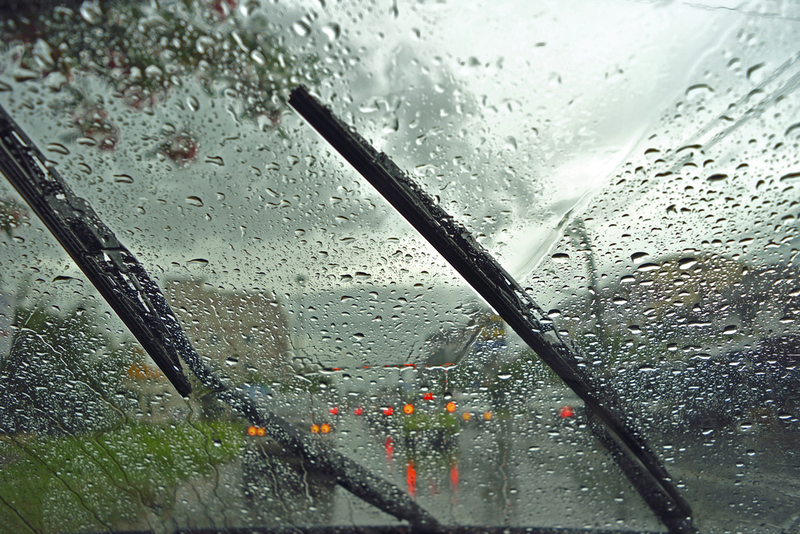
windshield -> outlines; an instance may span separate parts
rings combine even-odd
[[[665,498],[701,532],[794,533],[800,526],[800,478],[797,465],[800,426],[798,228],[798,18],[793,5],[758,3],[542,2],[279,2],[232,0],[91,1],[0,7],[0,104],[10,120],[0,158],[11,163],[18,151],[41,150],[38,173],[60,175],[42,190],[74,239],[104,242],[93,276],[17,184],[10,166],[0,188],[0,525],[19,532],[166,531],[256,527],[268,530],[407,525],[690,532],[693,526],[670,524],[655,502]],[[382,168],[400,167],[425,199],[419,212],[405,212],[296,104],[299,85],[348,126],[377,151]],[[497,266],[518,309],[506,308],[472,278]],[[424,210],[453,239],[444,249],[420,227]],[[460,268],[449,253],[460,238],[477,244]],[[664,498],[638,483],[651,477]],[[116,285],[100,286],[94,277],[113,277]]]

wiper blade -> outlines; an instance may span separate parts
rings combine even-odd
[[[0,170],[52,233],[74,261],[112,307],[179,393],[186,398],[193,390],[182,369],[178,350],[165,320],[175,319],[164,317],[164,297],[138,261],[101,220],[85,199],[76,196],[58,173],[33,143],[0,106]]]
[[[100,219],[85,199],[76,196],[35,145],[0,105],[0,170],[54,235],[159,366],[181,395],[186,396],[193,390],[182,370],[180,360],[197,376],[204,387],[253,424],[264,428],[268,436],[291,453],[305,460],[308,467],[331,478],[354,495],[399,519],[409,521],[420,532],[438,532],[440,528],[436,520],[397,486],[381,478],[354,461],[300,431],[284,419],[267,409],[264,403],[229,385],[219,378],[197,353],[189,341],[161,291],[132,253],[119,242],[111,230]]]
[[[368,142],[337,118],[329,109],[322,105],[301,85],[291,92],[289,103],[336,150],[394,206],[400,213],[497,312],[503,319],[574,392],[579,395],[602,423],[605,430],[617,445],[612,451],[615,458],[627,457],[628,462],[618,462],[623,471],[661,521],[674,533],[693,533],[692,510],[673,484],[670,476],[655,454],[634,431],[633,421],[624,417],[621,402],[599,380],[595,380],[584,370],[585,362],[574,349],[567,346],[550,324],[542,321],[544,313],[524,290],[474,238],[472,234],[443,209],[415,182],[406,175],[386,154],[377,152]]]

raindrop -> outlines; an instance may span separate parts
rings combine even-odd
[[[765,63],[759,63],[747,69],[747,79],[753,81],[757,83],[761,81],[762,78],[760,70],[765,66]]]
[[[83,19],[88,23],[94,25],[100,23],[102,19],[102,12],[98,0],[85,0],[80,7],[80,13]]]
[[[512,151],[516,151],[517,149],[517,143],[516,139],[512,136],[510,136],[505,139],[505,143],[503,148]]]
[[[202,200],[199,197],[195,196],[190,196],[185,199],[187,204],[197,207],[201,207],[204,205]]]
[[[738,329],[736,325],[729,325],[724,328],[724,329],[722,333],[725,335],[733,335],[737,333]]]
[[[698,262],[696,258],[684,258],[678,261],[678,265],[679,269],[683,270],[687,270],[695,266]]]
[[[507,373],[500,373],[502,374],[498,374],[498,378],[502,380],[507,380],[511,378],[512,376],[511,374]]]
[[[557,309],[551,309],[547,314],[548,317],[551,318],[557,318],[561,316],[561,311]]]
[[[129,175],[123,174],[116,174],[118,175],[114,175],[114,182],[117,183],[121,183],[130,184],[134,182],[133,178]]]
[[[690,86],[686,91],[685,95],[688,99],[695,98],[700,98],[705,96],[714,92],[713,88],[706,84],[698,84]]]
[[[205,160],[206,163],[210,163],[215,164],[219,166],[224,166],[224,162],[222,157],[220,156],[207,156]]]
[[[640,326],[636,325],[630,325],[629,327],[628,325],[628,330],[633,334],[640,334],[642,331]]]
[[[253,50],[250,54],[251,59],[258,64],[262,66],[266,64],[266,59],[264,55],[259,51],[257,50]]]
[[[724,180],[728,178],[728,174],[715,174],[710,176],[706,179],[710,182],[716,182]]]
[[[552,255],[552,258],[555,262],[560,263],[567,263],[569,259],[570,258],[568,254],[564,253],[557,253]]]
[[[793,181],[799,179],[800,179],[800,172],[794,172],[787,174],[783,175],[780,179],[781,182],[786,181]]]
[[[47,145],[47,150],[56,153],[64,155],[69,155],[70,151],[65,146],[58,143],[51,143]]]
[[[0,92],[8,92],[12,90],[11,86],[4,82],[0,81]]]
[[[338,39],[341,33],[341,27],[337,24],[333,23],[327,25],[323,27],[322,31],[329,39],[331,41]]]
[[[187,99],[187,104],[190,109],[194,112],[198,111],[200,107],[200,104],[198,100],[195,96],[189,96]]]
[[[161,77],[163,73],[159,67],[155,65],[150,65],[145,68],[144,73],[146,77],[152,79]]]
[[[302,37],[306,37],[311,34],[311,29],[304,21],[298,21],[293,24],[292,28],[296,34]]]
[[[207,35],[203,35],[198,38],[196,42],[196,48],[199,54],[205,54],[207,50],[214,46],[215,42],[213,38]]]
[[[637,252],[631,255],[631,259],[634,264],[641,264],[648,255],[648,253],[644,252]]]
[[[209,260],[208,260],[204,258],[196,258],[191,260],[190,260],[186,263],[191,264],[195,264],[199,265],[204,266],[209,264]]]

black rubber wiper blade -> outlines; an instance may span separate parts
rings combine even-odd
[[[85,199],[75,195],[57,171],[7,113],[0,106],[0,170],[52,233],[74,261],[115,311],[179,393],[186,398],[193,390],[182,369],[178,351],[160,309],[161,292],[129,250],[120,243],[112,232],[100,219]]]
[[[329,477],[352,494],[401,520],[408,520],[419,532],[438,532],[440,527],[435,519],[397,486],[376,475],[361,465],[301,431],[266,407],[264,403],[220,379],[194,349],[161,291],[132,253],[119,242],[111,230],[104,224],[85,199],[76,196],[35,145],[0,105],[0,170],[54,235],[159,366],[181,395],[188,396],[192,388],[182,370],[180,360],[196,375],[204,387],[253,424],[265,428],[267,436],[281,445],[290,453],[303,459],[307,467]]]
[[[524,290],[474,238],[472,234],[443,209],[414,181],[407,176],[386,154],[377,152],[370,144],[321,104],[301,85],[291,92],[289,104],[382,195],[417,230],[536,353],[586,404],[603,424],[604,430],[616,441],[615,458],[627,457],[630,462],[618,462],[623,471],[660,520],[674,533],[692,533],[697,531],[693,525],[691,508],[675,487],[670,476],[655,454],[634,431],[634,420],[625,417],[619,398],[598,380],[594,380],[585,370],[586,363],[576,350],[567,346],[549,323],[543,320],[544,313]]]

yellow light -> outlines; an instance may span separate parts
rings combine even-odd
[[[413,405],[411,404],[405,404],[403,407],[403,412],[408,415],[413,414],[415,409]]]
[[[320,432],[320,428],[319,425],[316,424],[312,424],[311,428],[311,432],[314,434],[318,434]]]
[[[256,436],[257,432],[257,430],[255,426],[250,426],[249,428],[248,426],[247,432],[248,436]]]
[[[462,419],[466,422],[471,420],[471,413],[467,412],[464,412],[462,415]]]
[[[493,415],[492,412],[488,411],[485,411],[483,415],[484,420],[488,421],[492,419]]]
[[[257,427],[256,430],[256,432],[257,436],[261,437],[265,436],[266,432],[265,428],[261,427]]]
[[[322,434],[326,434],[330,432],[331,430],[331,428],[329,424],[325,423],[320,426],[320,431]]]
[[[452,401],[451,401],[446,404],[445,408],[447,412],[451,413],[455,412],[456,408],[456,403]]]

